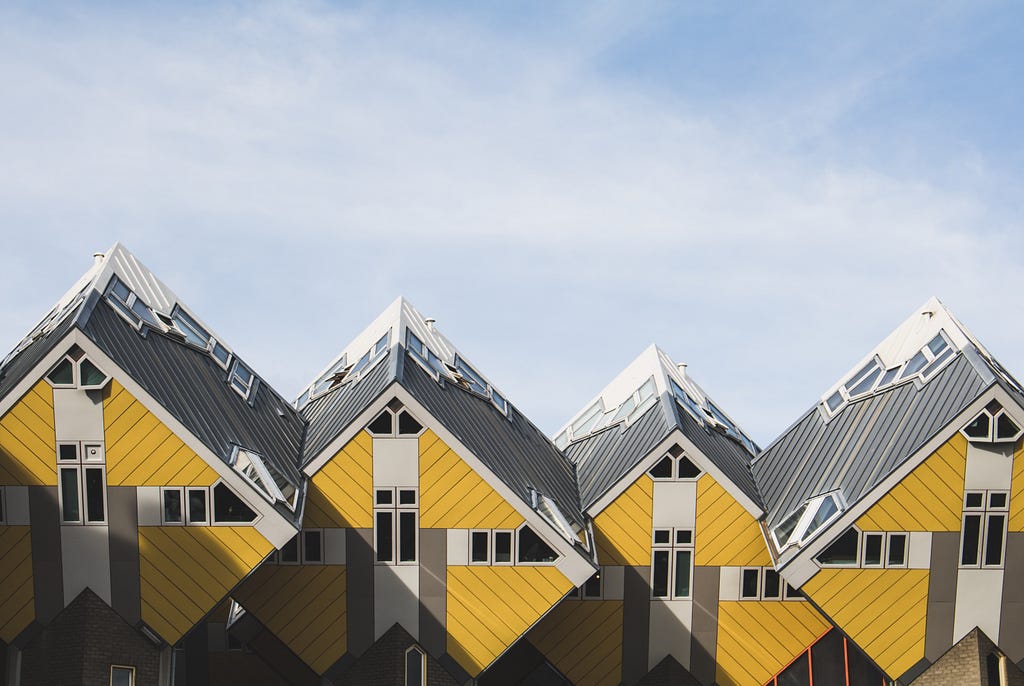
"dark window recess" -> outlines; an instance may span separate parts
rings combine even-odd
[[[399,512],[399,562],[414,562],[416,559],[416,512]]]
[[[1000,657],[995,653],[989,653],[986,658],[986,670],[989,686],[1000,686],[1003,682],[1000,675]]]
[[[80,363],[81,384],[84,386],[97,386],[101,384],[106,380],[107,376],[100,370],[88,359],[83,359]]]
[[[987,438],[989,435],[990,420],[987,414],[981,413],[969,424],[965,427],[964,431],[969,437],[978,438]]]
[[[207,522],[207,493],[206,489],[195,489],[188,492],[189,522],[196,523]]]
[[[810,667],[807,653],[805,652],[790,665],[778,675],[777,682],[778,686],[810,686]]]
[[[986,535],[985,557],[984,564],[988,566],[997,566],[1002,564],[1003,546],[1003,532],[1005,521],[1005,516],[1001,514],[990,514],[988,518],[988,525]]]
[[[78,444],[64,444],[59,446],[58,453],[59,460],[64,461],[77,461],[78,457]]]
[[[847,530],[828,547],[817,556],[817,561],[824,565],[857,565],[858,544],[860,535],[858,531],[852,527]]]
[[[691,565],[691,561],[692,551],[688,550],[675,551],[675,572],[674,597],[690,597]]]
[[[766,599],[777,599],[781,597],[781,580],[779,574],[775,570],[766,569],[764,572],[764,586],[763,597]]]
[[[961,565],[975,565],[978,563],[980,548],[980,531],[982,518],[980,514],[969,514],[964,516],[964,521],[962,533]]]
[[[889,540],[887,562],[888,566],[900,567],[906,565],[906,558],[907,538],[906,534],[891,534]]]
[[[104,510],[103,468],[86,468],[85,473],[86,517],[86,522],[101,522],[105,521]]]
[[[392,551],[393,547],[393,529],[392,512],[376,512],[376,561],[381,562],[388,562],[392,561],[393,555]]]
[[[1004,413],[998,417],[996,429],[996,438],[1012,438],[1020,431],[1019,427],[1011,420],[1009,416]]]
[[[836,684],[845,685],[846,673],[843,644],[843,637],[838,631],[833,629],[811,647],[811,660],[814,684]]]
[[[407,489],[399,489],[399,505],[416,505],[416,494],[415,490]]]
[[[62,521],[67,522],[74,522],[80,519],[79,495],[78,482],[78,469],[62,469],[60,473],[61,477],[62,505]]]
[[[693,532],[690,530],[676,530],[676,544],[690,544],[692,541]]]
[[[389,505],[393,504],[393,492],[389,489],[382,489],[376,491],[375,501],[377,505]]]
[[[280,559],[282,563],[297,563],[299,560],[299,543],[298,534],[290,540],[280,549]]]
[[[518,533],[518,562],[552,562],[557,559],[557,553],[545,542],[528,526],[523,526]]]
[[[655,544],[670,544],[670,531],[666,529],[659,529],[654,532],[653,540]]]
[[[884,534],[869,533],[864,535],[864,564],[867,566],[882,566],[882,552],[883,548]]]
[[[1007,504],[1007,493],[990,493],[989,496],[990,507],[995,508],[1005,508]]]
[[[883,675],[879,670],[852,641],[847,641],[846,645],[849,676],[849,686],[878,686],[882,683],[886,683]]]
[[[673,461],[670,456],[666,455],[653,467],[649,471],[650,475],[655,478],[672,478]]]
[[[966,499],[965,503],[967,508],[982,508],[984,501],[984,494],[980,492],[971,492],[966,495]]]
[[[659,598],[668,596],[668,587],[669,551],[665,550],[656,550],[653,556],[652,583],[652,595]]]
[[[700,475],[701,470],[686,457],[681,455],[678,460],[678,478],[685,479],[694,478]]]
[[[758,597],[758,593],[760,578],[760,570],[756,569],[745,569],[742,571],[741,594],[741,598],[748,599],[752,598],[755,599]]]
[[[73,366],[70,360],[65,358],[47,375],[47,379],[56,385],[70,385],[74,383],[73,372]]]
[[[503,532],[499,531],[494,533],[494,561],[498,563],[512,563],[512,533],[507,531]]]
[[[398,414],[398,433],[401,435],[414,435],[419,433],[423,429],[422,425],[407,412],[403,410]]]
[[[320,531],[305,531],[303,534],[303,551],[304,561],[309,562],[323,562],[323,555]]]
[[[583,598],[601,598],[601,572],[599,571],[590,577],[585,583],[583,587]]]
[[[256,518],[256,513],[247,505],[229,488],[225,484],[221,483],[216,485],[213,490],[214,510],[214,521],[228,523],[235,522],[253,522]]]
[[[424,682],[424,654],[414,648],[407,651],[406,655],[405,678],[405,686],[421,686]]]
[[[183,521],[182,510],[181,492],[178,490],[165,490],[163,493],[163,517],[165,523],[179,523]]]
[[[471,562],[484,563],[489,561],[489,548],[488,544],[489,534],[486,532],[479,531],[471,533]]]
[[[795,588],[791,585],[787,583],[785,587],[785,592],[786,598],[804,598],[804,594],[799,590]]]
[[[368,428],[371,433],[379,435],[392,435],[393,431],[393,416],[389,411],[384,410],[369,424]]]

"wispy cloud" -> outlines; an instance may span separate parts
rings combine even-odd
[[[694,65],[681,58],[720,55],[720,48],[672,46],[670,31],[650,47],[637,44],[664,24],[730,27],[731,18],[611,4],[508,18],[467,10],[267,3],[249,9],[227,4],[173,11],[156,5],[137,10],[0,10],[0,211],[8,246],[0,260],[5,312],[0,338],[12,343],[88,263],[91,252],[122,239],[281,389],[291,394],[399,292],[439,318],[441,327],[546,430],[554,428],[654,339],[678,359],[762,442],[772,437],[915,306],[934,293],[944,298],[1011,368],[1024,369],[1015,344],[1023,332],[1003,294],[1021,287],[1019,209],[997,191],[1007,184],[984,147],[944,154],[921,139],[899,144],[881,126],[857,128],[851,118],[877,119],[877,101],[934,55],[960,15],[933,13],[922,37],[872,33],[867,19],[842,31],[848,16],[807,12],[793,52],[771,52],[755,83],[714,90],[710,80],[741,73],[714,62]],[[651,67],[660,55],[690,70],[679,77]],[[815,65],[793,67],[830,44],[837,48]],[[731,34],[740,52],[749,24]],[[910,26],[907,12],[888,26]]]

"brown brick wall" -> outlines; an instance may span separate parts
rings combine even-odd
[[[405,651],[417,642],[401,626],[396,624],[370,647],[340,678],[335,680],[336,686],[404,686],[405,662]],[[427,686],[459,686],[458,682],[433,658],[428,654],[426,658],[427,676]]]

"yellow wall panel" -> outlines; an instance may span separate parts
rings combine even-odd
[[[425,528],[514,528],[523,523],[523,517],[476,472],[431,431],[427,430],[419,438],[420,503],[420,527]]]
[[[468,673],[475,677],[514,642],[572,588],[572,584],[557,568],[549,566],[460,566],[447,568],[447,650]]]
[[[160,634],[168,643],[174,644],[201,618],[223,600],[228,591],[260,563],[273,547],[252,527],[211,526],[207,527],[139,527],[140,579],[143,620]]]
[[[845,633],[892,678],[897,678],[924,656],[929,570],[889,569],[822,569],[803,586],[802,590],[817,603],[841,630]]]
[[[0,485],[56,485],[56,447],[53,402],[53,390],[45,380],[40,380],[0,418]]]
[[[1020,444],[1014,454],[1012,474],[1010,508],[1010,512],[1008,526],[1010,532],[1024,532],[1024,444]]]
[[[649,566],[651,557],[651,536],[653,505],[653,481],[647,474],[643,474],[608,506],[594,518],[595,540],[600,564],[614,566],[624,565]]]
[[[755,518],[709,474],[705,474],[698,480],[697,491],[695,545],[695,566],[766,566],[772,564],[759,524]]]
[[[8,644],[23,631],[34,619],[34,595],[32,571],[30,526],[0,526],[0,638]]]
[[[596,601],[591,600],[583,601],[570,598],[563,601],[537,624],[528,634],[529,641],[563,674],[576,684],[586,684],[596,686],[614,686],[621,681],[623,602],[610,600]]]
[[[920,531],[947,532],[960,530],[962,509],[967,441],[961,434],[957,433],[917,467],[859,518],[856,523],[859,528],[870,531]]]
[[[718,610],[717,667],[717,683],[721,686],[761,686],[780,671],[829,629],[831,625],[806,601],[721,601]]]
[[[107,464],[107,484],[113,486],[210,486],[217,480],[218,475],[211,467],[114,379],[104,391],[103,407],[105,444]]]
[[[234,592],[234,598],[317,673],[321,674],[343,656],[347,648],[346,566],[307,566],[263,565]]]
[[[321,511],[320,516],[331,522],[330,526],[350,528],[373,528],[372,469],[372,439],[365,431],[361,431],[312,477],[311,491],[316,494],[314,503]]]

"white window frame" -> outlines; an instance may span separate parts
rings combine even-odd
[[[374,564],[392,566],[409,566],[419,564],[420,556],[420,540],[419,495],[418,488],[394,487],[374,487],[373,527],[374,545]],[[402,514],[413,514],[415,538],[414,539],[415,553],[412,560],[400,560],[401,552]],[[378,514],[391,514],[391,541],[390,560],[378,560],[378,544],[380,539],[378,519]],[[391,492],[391,504],[382,504],[377,502],[380,492]],[[401,493],[414,492],[415,503],[400,503]]]
[[[189,526],[209,526],[212,520],[212,499],[209,487],[191,487],[184,487],[184,503],[185,523]],[[205,499],[205,519],[193,521],[191,500],[190,496],[192,492],[203,492]]]
[[[512,529],[493,529],[491,533],[490,543],[491,559],[492,566],[515,566],[517,558],[517,541],[516,530]],[[509,561],[497,561],[497,540],[499,535],[503,536],[508,533],[510,540],[510,557]]]
[[[44,378],[51,387],[59,389],[64,389],[68,388],[73,389],[78,387],[79,371],[76,361],[69,355],[64,355],[58,362],[51,366]],[[65,384],[59,384],[51,380],[50,376],[65,360],[70,363],[72,371],[72,382]]]
[[[262,455],[254,451],[235,445],[230,462],[233,469],[257,490],[272,505],[280,502],[294,511],[298,491],[298,487],[294,487],[296,491],[292,500],[287,499],[276,483],[267,466]],[[263,486],[245,472],[245,467],[240,465],[242,459],[252,465]]]
[[[693,599],[693,590],[695,539],[695,530],[688,527],[659,527],[652,530],[651,563],[651,598],[656,600]],[[655,556],[657,552],[668,552],[667,583],[667,595],[663,596],[655,595],[654,575],[655,571]],[[678,552],[689,552],[689,562],[688,579],[689,593],[685,595],[676,595],[675,590],[678,570],[676,560]],[[669,544],[654,542],[658,531],[669,531]],[[689,532],[689,543],[677,543],[679,532]]]
[[[300,540],[300,560],[302,564],[307,566],[324,565],[326,556],[325,552],[325,538],[323,529],[319,528],[310,528],[308,529],[303,529],[299,532]],[[316,560],[309,559],[307,542],[310,535],[318,536],[319,540],[320,559]]]
[[[58,480],[57,480],[60,523],[64,526],[82,525],[87,526],[107,526],[109,522],[108,503],[107,475],[104,445],[99,441],[58,441],[57,446],[57,457],[56,461]],[[86,483],[86,473],[99,470],[101,477],[101,486],[103,511],[101,520],[90,521],[88,515],[89,506]],[[64,512],[65,508],[63,483],[61,474],[65,471],[76,472],[78,508],[79,517],[75,520],[65,520]],[[65,445],[76,445],[76,460],[60,460],[60,448]],[[91,448],[98,448],[99,459],[86,459],[87,451]]]
[[[286,542],[278,552],[278,564],[284,566],[297,566],[302,565],[303,556],[302,551],[302,541],[301,532],[297,532],[293,537]],[[283,555],[285,547],[294,543],[295,547],[295,560],[286,560]]]
[[[860,562],[860,567],[870,569],[886,568],[888,562],[887,551],[887,532],[866,532],[861,532],[859,544],[859,553],[858,558]],[[877,537],[881,539],[880,548],[880,555],[878,564],[868,562],[866,558],[867,552],[867,538],[870,537]]]
[[[187,519],[187,506],[183,487],[160,487],[160,514],[162,526],[182,526],[186,525]],[[165,494],[171,492],[176,492],[180,498],[181,517],[181,521],[171,521],[166,519],[166,498]]]
[[[908,532],[886,532],[885,539],[884,564],[886,569],[894,568],[899,569],[908,567],[910,554],[910,537]],[[904,541],[903,556],[903,562],[900,564],[895,564],[890,561],[891,541],[897,537],[902,537]]]
[[[209,486],[210,526],[254,526],[263,519],[263,514],[248,500],[238,493],[238,491],[222,479],[219,479]],[[215,490],[221,484],[252,511],[256,516],[250,521],[220,521],[216,519],[215,496]]]
[[[469,553],[468,560],[470,565],[481,566],[490,566],[492,559],[491,529],[471,529],[469,535]],[[486,553],[483,560],[474,560],[474,545],[473,540],[475,535],[484,535],[486,538]]]
[[[678,455],[673,455],[667,451],[663,456],[654,463],[647,471],[648,476],[653,480],[661,482],[696,482],[706,471],[683,451]],[[671,476],[665,477],[654,476],[651,472],[654,468],[661,464],[667,457],[671,462]],[[684,459],[697,468],[698,472],[694,477],[684,477],[679,475],[680,462]]]
[[[125,670],[129,672],[130,679],[129,686],[134,686],[136,683],[136,669],[134,666],[114,664],[110,664],[110,680],[109,682],[112,686],[114,678],[115,670]]]
[[[411,645],[404,653],[403,670],[404,677],[403,682],[406,686],[426,686],[427,682],[427,671],[426,656],[425,652],[415,645]],[[421,673],[420,683],[416,684],[411,684],[408,672],[408,662],[409,654],[414,652],[419,655],[420,663],[420,675]]]
[[[846,511],[847,505],[841,490],[838,489],[814,496],[801,503],[800,507],[804,508],[799,520],[784,544],[780,544],[777,535],[778,527],[792,516],[792,512],[770,531],[773,543],[780,553],[790,547],[795,546],[801,546],[812,538],[816,534],[826,529]],[[819,525],[814,532],[808,534],[808,530],[820,508],[828,497],[833,497],[837,510]]]
[[[249,401],[257,384],[257,378],[254,371],[235,357],[230,366],[227,379],[228,385],[245,400]],[[237,372],[239,367],[244,368],[249,374],[249,382],[244,381]],[[244,387],[244,391],[239,387],[240,386]],[[236,379],[239,383],[236,385]]]
[[[971,489],[964,492],[963,509],[961,524],[961,537],[959,549],[958,567],[962,569],[1002,569],[1005,565],[1009,511],[1010,491],[1003,489]],[[967,516],[980,516],[978,551],[977,563],[963,563],[963,551],[965,540],[964,534]],[[985,564],[988,553],[989,532],[993,516],[1002,516],[1002,527],[1000,560],[999,564]],[[980,494],[982,498],[982,506],[968,508],[967,499],[970,494]],[[1005,504],[999,508],[991,505],[991,498],[993,494],[1005,494]]]

